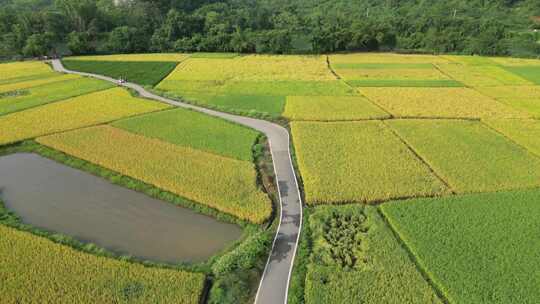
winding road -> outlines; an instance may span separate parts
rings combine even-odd
[[[264,133],[268,138],[278,185],[281,209],[278,229],[273,242],[272,250],[267,262],[257,293],[255,301],[256,304],[278,304],[287,302],[288,289],[301,228],[302,218],[302,203],[297,181],[291,158],[290,149],[289,133],[286,129],[276,124],[267,121],[224,113],[180,102],[157,95],[147,91],[142,86],[132,83],[123,83],[119,85],[135,90],[142,97],[155,100],[175,106],[195,110],[212,116],[219,117],[246,126]],[[60,60],[51,60],[54,71],[85,76],[112,82],[118,84],[117,80],[106,76],[67,70],[62,64]]]

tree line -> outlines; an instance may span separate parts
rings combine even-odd
[[[535,57],[540,56],[540,2],[535,0],[266,0],[9,0],[0,0],[0,58],[32,57],[55,54],[89,54],[163,52],[224,52],[289,54],[294,53],[319,53],[357,51],[390,51],[492,55],[505,55]]]

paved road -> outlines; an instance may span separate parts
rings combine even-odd
[[[279,304],[287,302],[288,286],[298,242],[302,219],[302,205],[296,177],[290,156],[289,133],[285,128],[267,121],[224,113],[180,102],[159,96],[145,90],[142,86],[132,83],[125,83],[121,85],[135,90],[143,97],[155,100],[176,106],[191,109],[214,116],[223,118],[257,130],[265,134],[269,140],[280,197],[281,209],[280,224],[274,240],[273,246],[262,277],[255,301],[256,304]],[[59,72],[82,75],[116,83],[116,79],[104,76],[67,70],[63,66],[60,60],[52,60],[53,68]]]

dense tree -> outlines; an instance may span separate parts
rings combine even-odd
[[[430,0],[271,0],[61,0],[0,0],[0,57],[33,56],[51,52],[54,48],[67,49],[76,54],[127,52],[218,51],[280,53],[394,50],[421,52],[501,55],[539,56],[539,34],[535,29],[540,30],[540,0],[452,0],[448,1]]]

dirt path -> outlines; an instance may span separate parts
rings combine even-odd
[[[267,304],[286,303],[289,283],[301,229],[302,215],[302,203],[296,177],[291,158],[288,132],[285,128],[267,121],[224,113],[184,103],[159,96],[145,90],[142,86],[132,83],[123,83],[122,86],[135,90],[144,98],[152,99],[179,107],[191,109],[210,115],[223,118],[257,130],[265,134],[269,141],[278,185],[281,207],[281,212],[279,226],[274,241],[273,246],[262,277],[255,301],[256,304]],[[60,60],[51,60],[54,70],[64,73],[75,74],[96,78],[111,82],[117,83],[116,79],[100,75],[71,71],[64,68]]]

